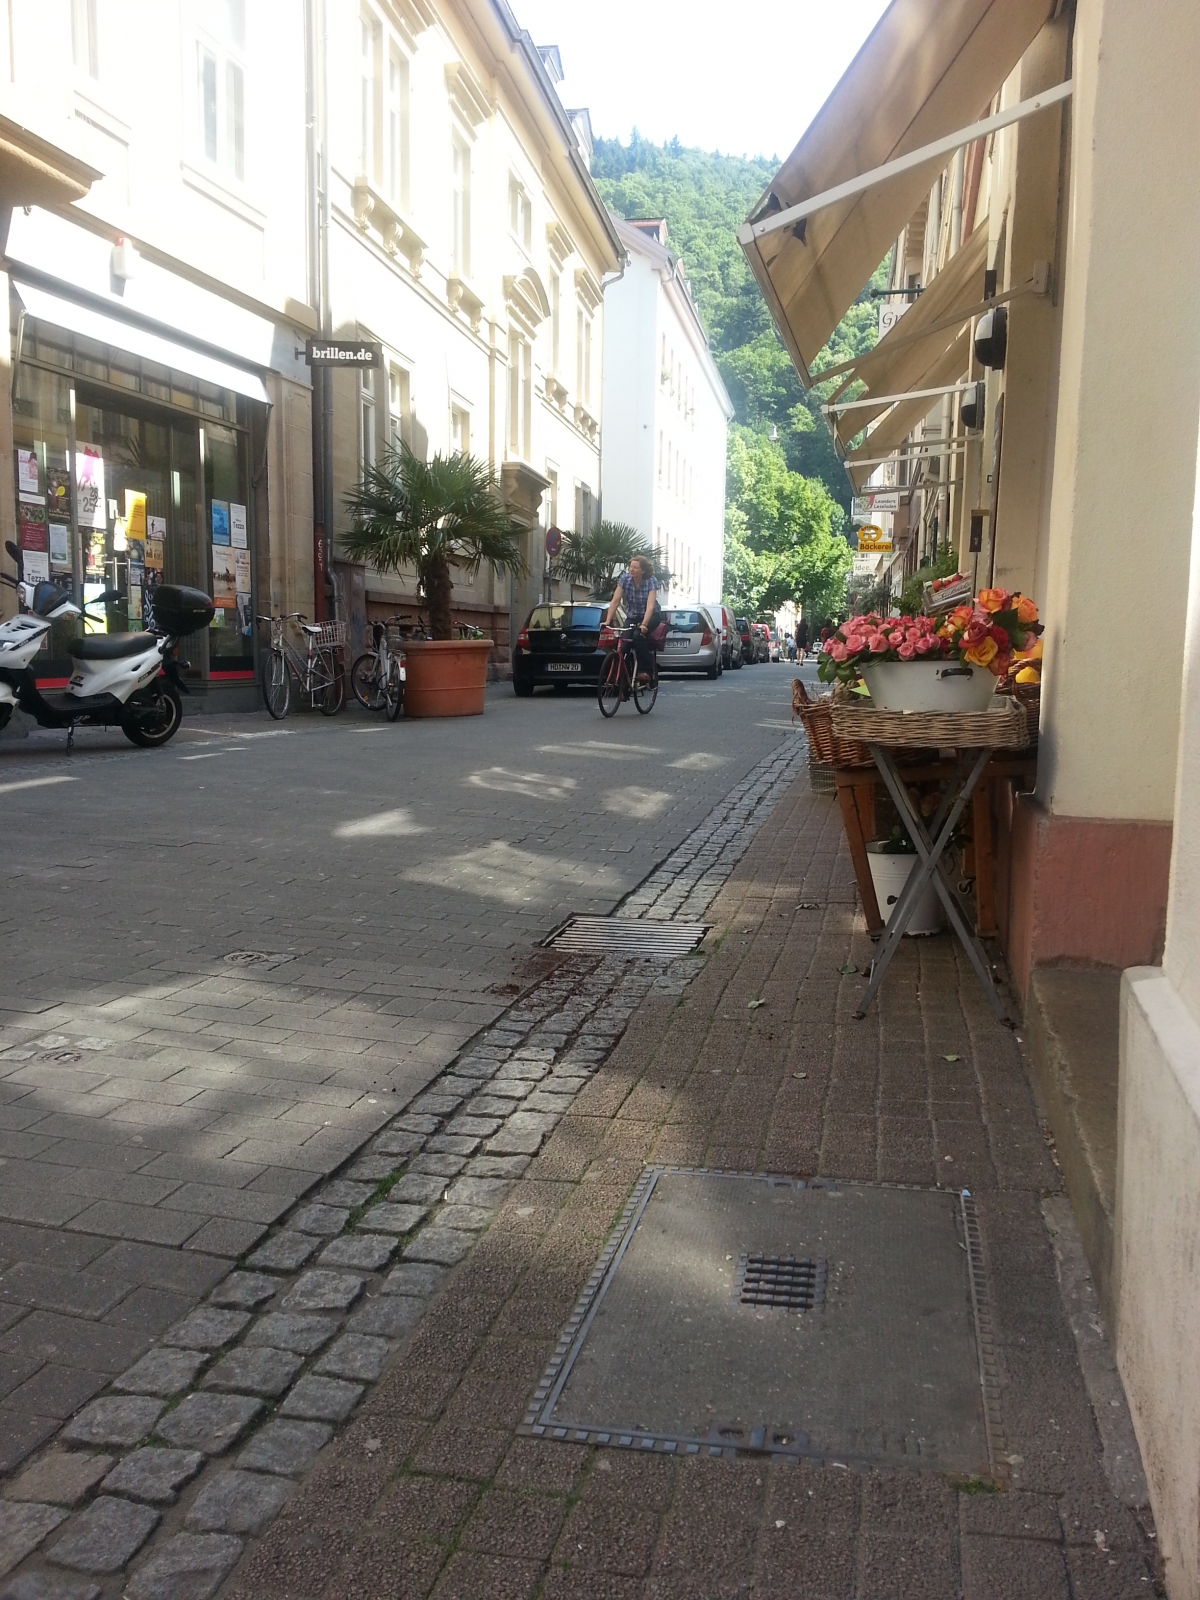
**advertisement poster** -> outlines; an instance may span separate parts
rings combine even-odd
[[[155,568],[148,566],[145,571],[142,595],[142,624],[145,629],[152,629],[155,625],[153,606],[154,594],[162,577],[161,568]]]
[[[140,626],[142,622],[143,592],[141,585],[133,583],[131,575],[128,591],[127,612],[128,620],[131,625],[136,623]]]
[[[230,546],[231,541],[230,532],[230,510],[229,503],[213,499],[211,506],[212,545],[215,546]]]
[[[36,453],[31,449],[17,448],[18,492],[21,498],[32,498],[40,503],[42,499],[40,486],[39,469]]]
[[[51,469],[47,475],[47,485],[50,516],[66,522],[70,521],[70,480],[67,468]]]
[[[103,576],[106,564],[106,551],[105,538],[103,534],[93,532],[90,536],[85,548],[86,552],[86,568],[88,575],[98,578]]]
[[[105,468],[102,456],[85,445],[76,452],[76,463],[78,520],[80,528],[106,530]]]
[[[212,597],[215,605],[220,609],[234,609],[236,604],[236,570],[235,553],[231,548],[214,545],[212,554],[213,570],[213,588]]]
[[[48,552],[48,539],[46,511],[44,507],[23,503],[19,507],[19,544],[24,551]]]
[[[22,556],[22,566],[24,581],[33,584],[48,580],[50,575],[48,554],[41,551],[34,551],[25,549]]]
[[[59,523],[50,523],[48,528],[49,540],[49,554],[51,566],[58,569],[70,568],[69,537],[69,527]]]
[[[230,502],[229,509],[231,540],[233,548],[246,549],[248,544],[247,533],[247,511],[245,506]]]
[[[126,489],[124,497],[125,503],[125,518],[127,537],[131,540],[145,541],[146,533],[146,494]]]
[[[147,529],[145,551],[145,564],[148,569],[155,569],[161,573],[163,565],[163,546],[166,529],[166,519],[162,517],[151,516],[147,517]]]
[[[130,565],[131,573],[131,581],[133,581],[132,572],[135,567],[139,569],[145,565],[145,543],[143,539],[130,537],[127,542],[127,559]]]
[[[252,596],[248,593],[238,593],[236,602],[238,631],[243,637],[250,638],[252,631],[253,620],[252,603]]]

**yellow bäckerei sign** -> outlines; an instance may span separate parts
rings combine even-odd
[[[867,524],[858,528],[858,551],[863,554],[890,553],[893,547],[892,540],[879,525]]]

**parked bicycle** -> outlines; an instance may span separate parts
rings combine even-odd
[[[275,616],[260,616],[257,620],[271,627],[271,642],[260,668],[260,682],[266,708],[273,719],[282,720],[288,713],[293,685],[326,715],[336,715],[345,704],[345,673],[344,666],[345,626],[339,622],[310,624],[301,612]],[[286,636],[286,623],[294,621],[305,640],[306,650],[303,655]]]
[[[601,670],[598,691],[599,709],[604,717],[611,718],[622,703],[632,696],[637,712],[647,715],[656,702],[659,683],[657,653],[652,654],[650,671],[644,674],[639,672],[634,643],[636,628],[609,629],[606,625],[601,631],[600,648],[612,651]],[[656,642],[651,635],[651,645]]]
[[[391,638],[391,628],[398,628],[401,618],[395,617],[388,622],[372,621],[372,648],[358,657],[352,667],[350,678],[352,691],[360,703],[368,710],[384,710],[389,721],[396,721],[402,709],[406,670],[405,657],[398,647],[400,636],[398,630],[395,638]]]

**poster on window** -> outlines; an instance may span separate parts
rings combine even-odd
[[[70,483],[69,472],[65,467],[47,471],[47,494],[50,517],[69,523],[71,514],[70,505]]]
[[[229,510],[231,541],[234,548],[246,549],[248,544],[247,529],[247,511],[245,506],[230,502]]]
[[[235,553],[231,548],[214,545],[212,553],[213,573],[213,602],[217,608],[233,610],[236,606],[236,568]]]
[[[163,566],[163,552],[166,528],[166,518],[148,515],[147,520],[145,551],[145,564],[147,568],[161,571]]]
[[[48,552],[25,549],[22,553],[22,568],[24,581],[30,585],[49,580],[50,573]]]
[[[253,621],[252,598],[251,593],[238,593],[236,601],[237,626],[241,636],[247,638],[251,637]]]
[[[58,570],[70,568],[70,531],[68,525],[51,522],[48,529],[49,555],[51,568]]]
[[[81,528],[106,530],[105,466],[102,456],[85,445],[76,452],[76,470],[78,513],[78,521]]]
[[[17,470],[18,492],[21,499],[31,499],[41,503],[42,499],[38,459],[34,450],[17,447]]]
[[[128,621],[130,625],[136,624],[140,627],[142,623],[143,609],[143,590],[141,584],[132,582],[132,575],[128,588],[127,611]]]
[[[145,629],[153,629],[155,625],[153,606],[154,595],[162,577],[162,570],[146,566],[142,594],[142,624]]]
[[[44,506],[22,503],[19,507],[19,516],[18,525],[19,543],[23,551],[48,552],[47,514]]]
[[[212,546],[230,546],[230,510],[229,503],[214,499],[211,504]]]
[[[145,541],[146,533],[146,494],[126,489],[124,497],[125,501],[125,520],[127,537],[131,540]]]

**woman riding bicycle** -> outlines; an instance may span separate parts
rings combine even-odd
[[[639,674],[649,676],[653,665],[653,651],[648,639],[650,623],[658,606],[656,580],[650,560],[643,556],[633,556],[630,561],[628,570],[621,575],[607,612],[606,623],[611,626],[618,607],[624,597],[626,625],[634,629],[633,642],[638,664]]]

